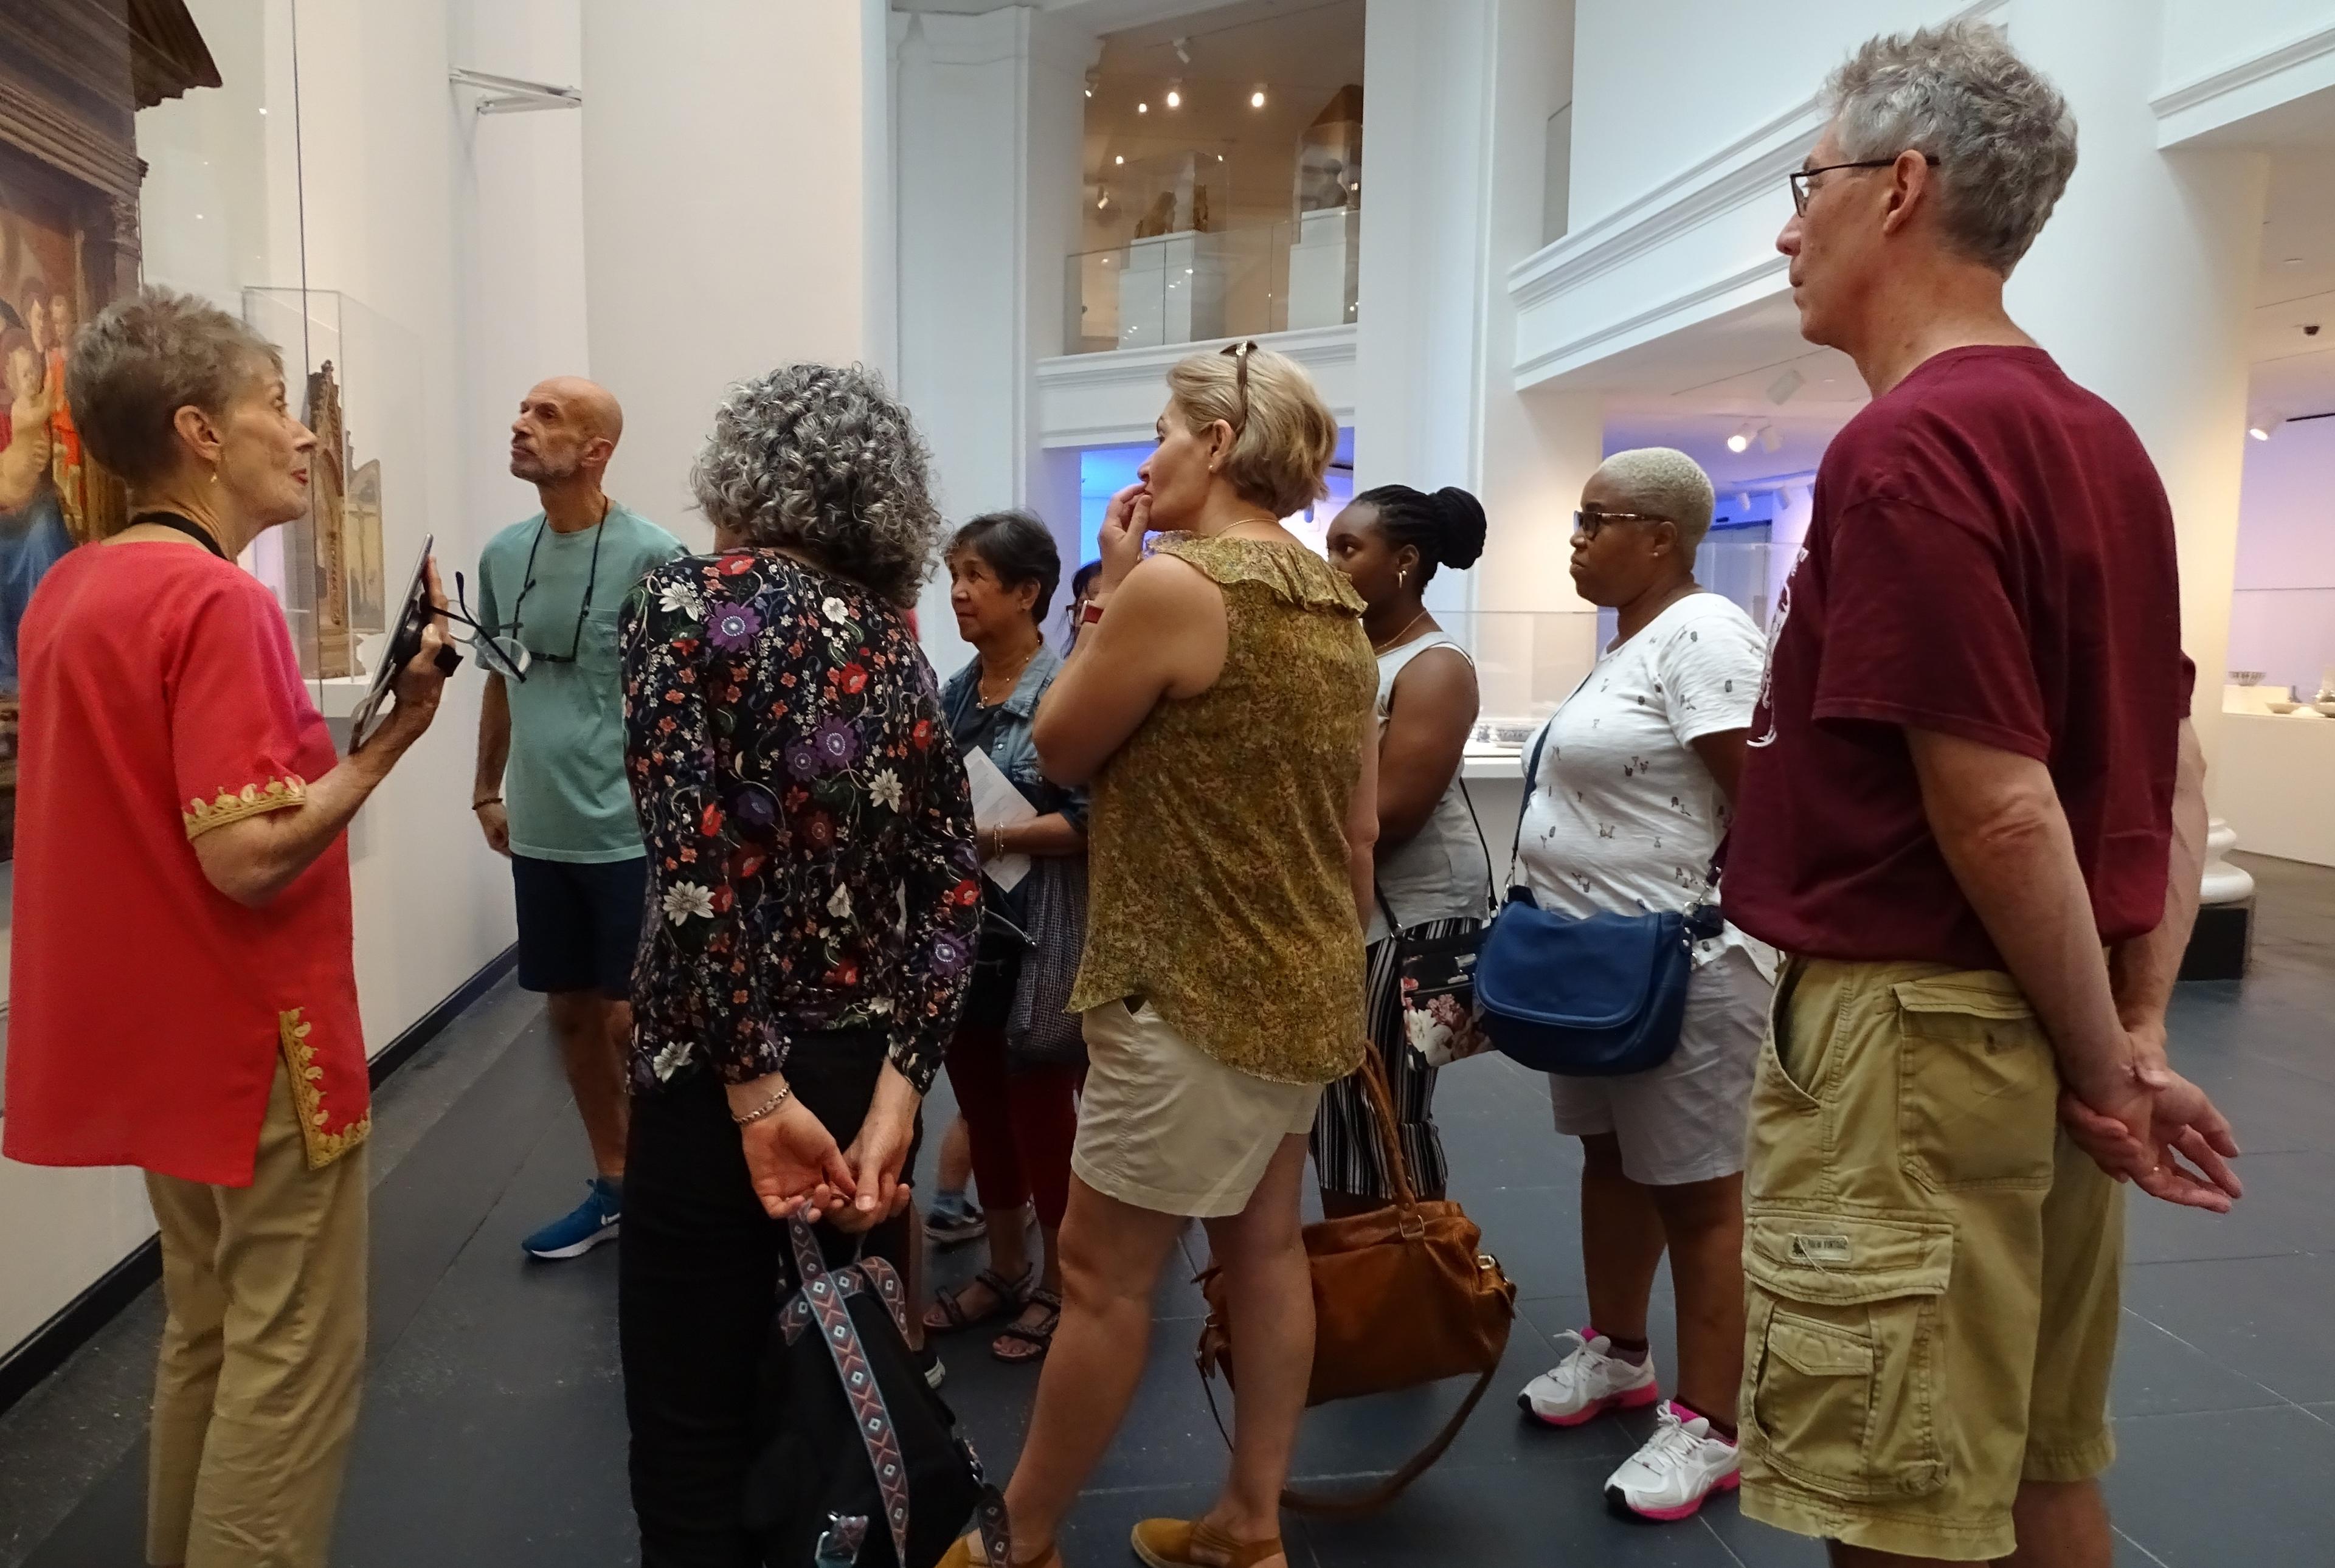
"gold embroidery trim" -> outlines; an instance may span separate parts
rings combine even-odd
[[[191,840],[217,828],[250,817],[301,806],[305,800],[306,782],[296,773],[280,779],[271,779],[263,785],[247,784],[237,794],[222,789],[213,801],[190,800],[182,817],[187,837]]]
[[[314,1026],[302,1019],[303,1008],[279,1012],[279,1036],[282,1051],[290,1077],[290,1086],[305,1147],[309,1169],[322,1169],[367,1140],[371,1128],[370,1113],[337,1132],[326,1131],[327,1117],[321,1083],[324,1070],[316,1065],[315,1050],[306,1042]]]

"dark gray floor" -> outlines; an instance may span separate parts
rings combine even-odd
[[[613,1318],[614,1249],[561,1266],[528,1264],[517,1239],[573,1200],[587,1166],[538,1009],[502,988],[392,1080],[378,1109],[372,1374],[334,1563],[359,1568],[633,1564]],[[2185,987],[2173,1018],[2176,1063],[2212,1092],[2239,1126],[2249,1196],[2222,1220],[2135,1204],[2116,1399],[2122,1458],[2109,1479],[2123,1564],[2189,1568],[2335,1563],[2335,872],[2248,858],[2262,886],[2254,972],[2246,983]],[[1730,1499],[1676,1526],[1627,1526],[1604,1515],[1600,1483],[1651,1423],[1642,1416],[1559,1435],[1524,1428],[1504,1395],[1556,1358],[1548,1340],[1585,1316],[1573,1215],[1577,1155],[1548,1130],[1545,1094],[1526,1074],[1494,1060],[1447,1073],[1438,1099],[1460,1196],[1525,1296],[1503,1382],[1442,1463],[1395,1507],[1366,1522],[1292,1522],[1293,1568],[1436,1563],[1726,1565],[1816,1564],[1817,1548],[1741,1520]],[[143,1403],[159,1308],[150,1296],[0,1422],[0,1568],[112,1568],[139,1562]],[[1162,1292],[1151,1362],[1134,1411],[1075,1515],[1065,1550],[1072,1564],[1126,1562],[1125,1530],[1138,1516],[1202,1508],[1223,1458],[1187,1355],[1200,1312],[1197,1292],[1179,1280]],[[1298,1469],[1307,1478],[1359,1478],[1389,1469],[1439,1425],[1455,1389],[1328,1408],[1308,1418]],[[991,1363],[977,1341],[949,1345],[950,1396],[994,1467],[1010,1466],[1036,1374]],[[1671,1325],[1662,1282],[1653,1316],[1657,1355],[1669,1364]],[[944,1282],[974,1266],[962,1253],[940,1266]]]

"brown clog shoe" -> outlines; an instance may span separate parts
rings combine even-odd
[[[1130,1540],[1135,1554],[1149,1568],[1252,1568],[1285,1553],[1279,1537],[1259,1542],[1236,1542],[1205,1522],[1161,1518],[1143,1521],[1135,1527]]]

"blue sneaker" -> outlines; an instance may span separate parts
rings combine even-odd
[[[538,1259],[561,1260],[580,1256],[598,1244],[616,1237],[622,1209],[622,1186],[605,1177],[596,1177],[590,1184],[589,1195],[575,1210],[528,1235],[521,1244],[526,1253]]]

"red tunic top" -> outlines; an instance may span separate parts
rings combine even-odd
[[[44,577],[21,624],[21,728],[5,1108],[0,1153],[34,1165],[122,1165],[208,1184],[247,1186],[278,1059],[287,1065],[312,1166],[323,1166],[362,1142],[370,1130],[368,1078],[355,994],[349,870],[342,838],[265,907],[247,910],[210,886],[191,841],[248,816],[296,807],[337,759],[325,725],[305,693],[284,617],[266,586],[191,544],[138,542],[77,548]]]

